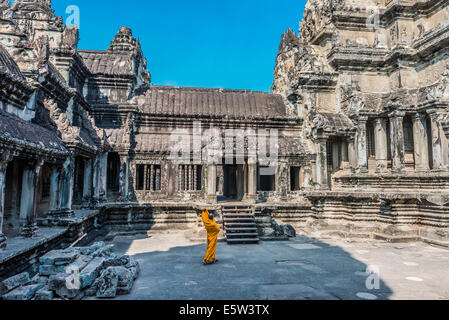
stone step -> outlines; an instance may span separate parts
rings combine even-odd
[[[252,211],[252,208],[248,207],[224,207],[223,206],[222,211]]]
[[[256,244],[260,241],[259,239],[255,216],[251,206],[233,206],[222,206],[223,219],[226,233],[227,241],[230,244]]]
[[[227,222],[251,222],[255,223],[255,218],[253,217],[248,217],[244,218],[240,217],[238,218],[232,217],[224,217],[224,221]]]
[[[243,238],[241,239],[228,239],[227,242],[229,244],[258,244],[260,240],[257,238]]]
[[[254,215],[250,214],[223,214],[223,217],[228,218],[253,218],[255,219]]]
[[[254,222],[250,222],[244,223],[246,222],[241,222],[237,223],[233,222],[234,223],[225,223],[226,228],[235,228],[256,227],[256,223]]]
[[[253,228],[226,228],[226,230],[227,234],[231,234],[241,232],[248,232],[250,231],[258,233],[257,232],[257,228],[255,227]]]
[[[258,238],[258,233],[256,232],[254,233],[233,233],[227,234],[227,238],[229,239],[246,238]]]

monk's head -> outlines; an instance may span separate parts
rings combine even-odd
[[[209,218],[210,220],[214,220],[215,215],[213,213],[209,213]]]

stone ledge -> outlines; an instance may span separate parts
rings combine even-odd
[[[0,252],[0,265],[7,261],[16,257],[28,251],[30,251],[42,245],[63,235],[68,229],[62,228],[40,228],[39,233],[41,236],[30,238],[25,238],[21,237],[9,239],[7,248]],[[42,234],[46,233],[46,235],[42,235]]]

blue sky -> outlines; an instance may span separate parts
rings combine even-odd
[[[281,35],[288,27],[298,32],[298,24],[303,15],[305,0],[241,0],[215,1],[217,0],[170,1],[53,0],[53,6],[58,16],[67,17],[66,8],[70,5],[77,5],[80,9],[80,48],[102,50],[106,49],[119,28],[124,25],[131,27],[135,36],[140,38],[144,53],[148,60],[148,68],[152,75],[152,84],[203,87],[211,87],[268,91],[272,84],[274,66]]]

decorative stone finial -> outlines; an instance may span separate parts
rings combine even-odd
[[[108,51],[130,51],[134,50],[137,46],[137,40],[133,37],[132,30],[128,27],[121,27],[119,30],[117,35],[115,36],[108,49]]]

